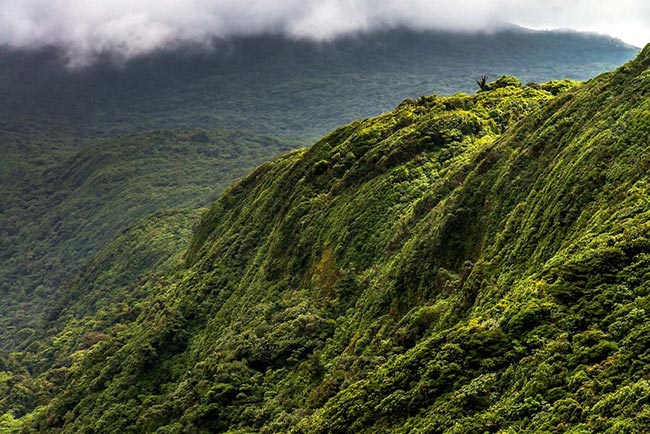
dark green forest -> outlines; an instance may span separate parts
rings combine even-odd
[[[167,114],[144,123],[126,113],[125,120],[85,119],[92,111],[80,107],[78,120],[58,123],[45,103],[33,119],[21,118],[19,104],[3,130],[0,283],[4,301],[0,314],[0,433],[478,433],[640,433],[650,424],[648,316],[650,257],[648,173],[650,48],[644,49],[634,61],[584,82],[503,76],[470,93],[405,98],[391,111],[339,127],[306,149],[299,147],[330,121],[298,129],[265,130],[264,123],[245,122],[249,132],[233,131],[240,126],[211,118],[207,125],[179,120],[177,129],[164,129]],[[465,77],[452,74],[473,90],[482,71]]]
[[[102,59],[86,68],[69,70],[63,53],[55,49],[20,51],[0,48],[0,130],[25,130],[24,119],[42,127],[67,128],[78,137],[119,136],[168,127],[243,130],[265,135],[298,139],[306,146],[338,126],[391,110],[402,100],[429,94],[449,94],[475,91],[474,79],[487,74],[493,79],[505,74],[515,75],[525,82],[567,78],[584,80],[614,68],[631,59],[639,50],[607,36],[566,31],[533,31],[516,26],[491,33],[416,32],[400,29],[342,37],[329,42],[317,43],[274,35],[233,38],[215,41],[210,52],[189,46],[145,55],[117,65],[111,58]]]
[[[59,144],[48,140],[46,150],[38,143],[31,145],[32,149],[20,148],[26,135],[14,134],[15,149],[7,148],[4,161],[12,164],[3,183],[2,217],[0,229],[0,290],[5,300],[0,306],[0,349],[9,351],[23,348],[31,343],[36,333],[44,327],[44,316],[57,316],[47,312],[51,304],[84,264],[113,238],[147,216],[169,209],[194,209],[209,205],[232,180],[245,175],[251,167],[267,160],[269,156],[286,152],[294,146],[273,139],[240,132],[212,130],[166,130],[115,138],[98,139],[85,143],[81,149],[67,144],[65,135]]]

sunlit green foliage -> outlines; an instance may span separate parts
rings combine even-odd
[[[274,432],[312,433],[641,432],[650,424],[649,339],[650,208],[648,146],[650,102],[650,47],[636,61],[581,85],[565,82],[526,86],[506,76],[478,94],[405,100],[393,111],[373,119],[358,121],[332,132],[310,148],[294,151],[265,164],[234,185],[201,217],[186,251],[162,255],[151,270],[137,260],[133,270],[116,255],[117,246],[147,246],[153,223],[116,242],[78,279],[80,303],[66,303],[62,329],[33,343],[45,347],[20,354],[24,358],[38,357],[60,342],[61,351],[52,356],[63,363],[18,381],[26,401],[16,410],[14,400],[5,402],[3,424],[18,425],[25,432],[70,433],[151,433]],[[9,359],[0,385],[21,374]],[[192,214],[161,215],[169,232],[176,218],[192,220]],[[134,314],[121,317],[113,308],[121,297]],[[109,319],[85,329],[73,319]],[[17,411],[35,407],[20,420]],[[102,285],[119,290],[103,295]]]

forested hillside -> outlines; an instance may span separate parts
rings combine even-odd
[[[475,88],[475,77],[510,70],[531,81],[566,76],[583,79],[620,64],[638,50],[606,36],[566,32],[536,32],[514,27],[492,34],[458,34],[397,30],[347,37],[321,44],[271,35],[215,41],[212,51],[188,47],[154,53],[121,64],[106,58],[78,70],[67,67],[61,51],[52,47],[41,51],[0,48],[0,238],[0,290],[5,300],[0,307],[0,349],[10,352],[29,346],[47,327],[48,311],[81,268],[112,239],[144,218],[167,209],[195,209],[213,202],[229,184],[264,161],[301,146],[335,126],[358,117],[373,116],[391,108],[406,96],[433,92],[446,93]]]
[[[233,186],[203,215],[183,256],[161,256],[151,270],[109,267],[117,245],[140,245],[137,231],[117,242],[77,281],[80,306],[69,305],[67,315],[95,324],[94,335],[80,325],[60,330],[14,357],[29,359],[37,375],[11,373],[12,359],[3,361],[6,396],[20,387],[25,403],[3,401],[5,431],[61,433],[334,432],[472,433],[477,432],[643,432],[650,422],[647,333],[649,288],[648,112],[650,51],[647,47],[636,60],[579,86],[567,81],[525,86],[512,77],[503,77],[476,94],[404,100],[393,112],[338,128],[310,148],[292,152],[263,165]],[[106,290],[127,285],[139,301],[125,297],[118,311],[105,312],[103,325],[88,301],[108,311],[117,307],[110,295],[98,297],[95,282],[106,282]],[[55,354],[47,352],[54,344],[63,349]]]
[[[4,301],[0,305],[0,349],[10,351],[21,349],[30,344],[46,325],[43,321],[52,305],[59,302],[63,292],[77,272],[99,251],[114,238],[146,217],[168,209],[195,209],[213,202],[227,185],[273,155],[286,152],[296,145],[279,142],[275,139],[239,132],[207,130],[169,130],[89,141],[83,145],[75,144],[70,135],[45,130],[35,137],[30,133],[5,134],[3,162],[6,169],[4,177],[0,178],[3,198],[0,202],[0,292]]]

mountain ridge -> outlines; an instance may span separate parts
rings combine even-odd
[[[342,37],[329,42],[317,43],[272,35],[216,40],[211,51],[191,48],[159,52],[133,59],[117,69],[108,58],[82,70],[67,72],[57,51],[5,51],[0,60],[4,65],[2,80],[12,87],[0,87],[0,113],[8,115],[6,121],[16,117],[38,118],[40,122],[58,123],[76,129],[81,137],[130,134],[141,131],[167,127],[171,122],[175,127],[240,129],[267,135],[314,140],[339,125],[390,110],[403,98],[433,93],[442,94],[473,91],[473,79],[485,74],[495,77],[505,74],[516,75],[525,81],[546,81],[556,78],[586,79],[617,66],[633,56],[639,50],[607,36],[572,32],[538,31],[513,27],[490,33],[419,32],[401,29]]]
[[[160,212],[122,234],[89,263],[50,318],[52,328],[34,340],[29,326],[15,336],[28,339],[20,349],[0,358],[1,431],[30,433],[337,432],[639,432],[650,421],[646,331],[650,312],[650,262],[650,211],[647,149],[650,46],[633,61],[583,84],[567,81],[524,85],[513,77],[502,77],[474,95],[432,96],[404,100],[392,111],[338,128],[307,149],[295,150],[264,164],[226,190],[189,235],[198,215],[190,211]],[[221,132],[177,131],[187,144],[219,139]],[[95,173],[84,149],[71,157],[91,165],[78,177],[82,181]],[[62,178],[75,185],[75,174],[63,171]],[[176,147],[174,133],[164,146]]]
[[[644,156],[649,87],[647,47],[635,62],[554,95],[542,88],[524,87],[515,79],[501,79],[477,94],[405,100],[395,111],[339,128],[308,149],[296,151],[265,164],[226,191],[220,200],[202,217],[186,256],[187,268],[169,277],[176,282],[154,297],[149,308],[113,338],[99,342],[69,366],[62,392],[25,420],[28,428],[50,432],[295,432],[567,432],[633,432],[644,426],[645,398],[650,396],[642,360],[650,349],[642,338],[649,295],[645,282],[650,235],[645,219],[650,214]],[[632,402],[626,398],[630,392],[642,399]]]

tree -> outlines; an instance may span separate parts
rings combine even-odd
[[[481,91],[485,91],[489,90],[488,80],[488,76],[487,75],[483,75],[479,80],[475,80],[478,85]]]

